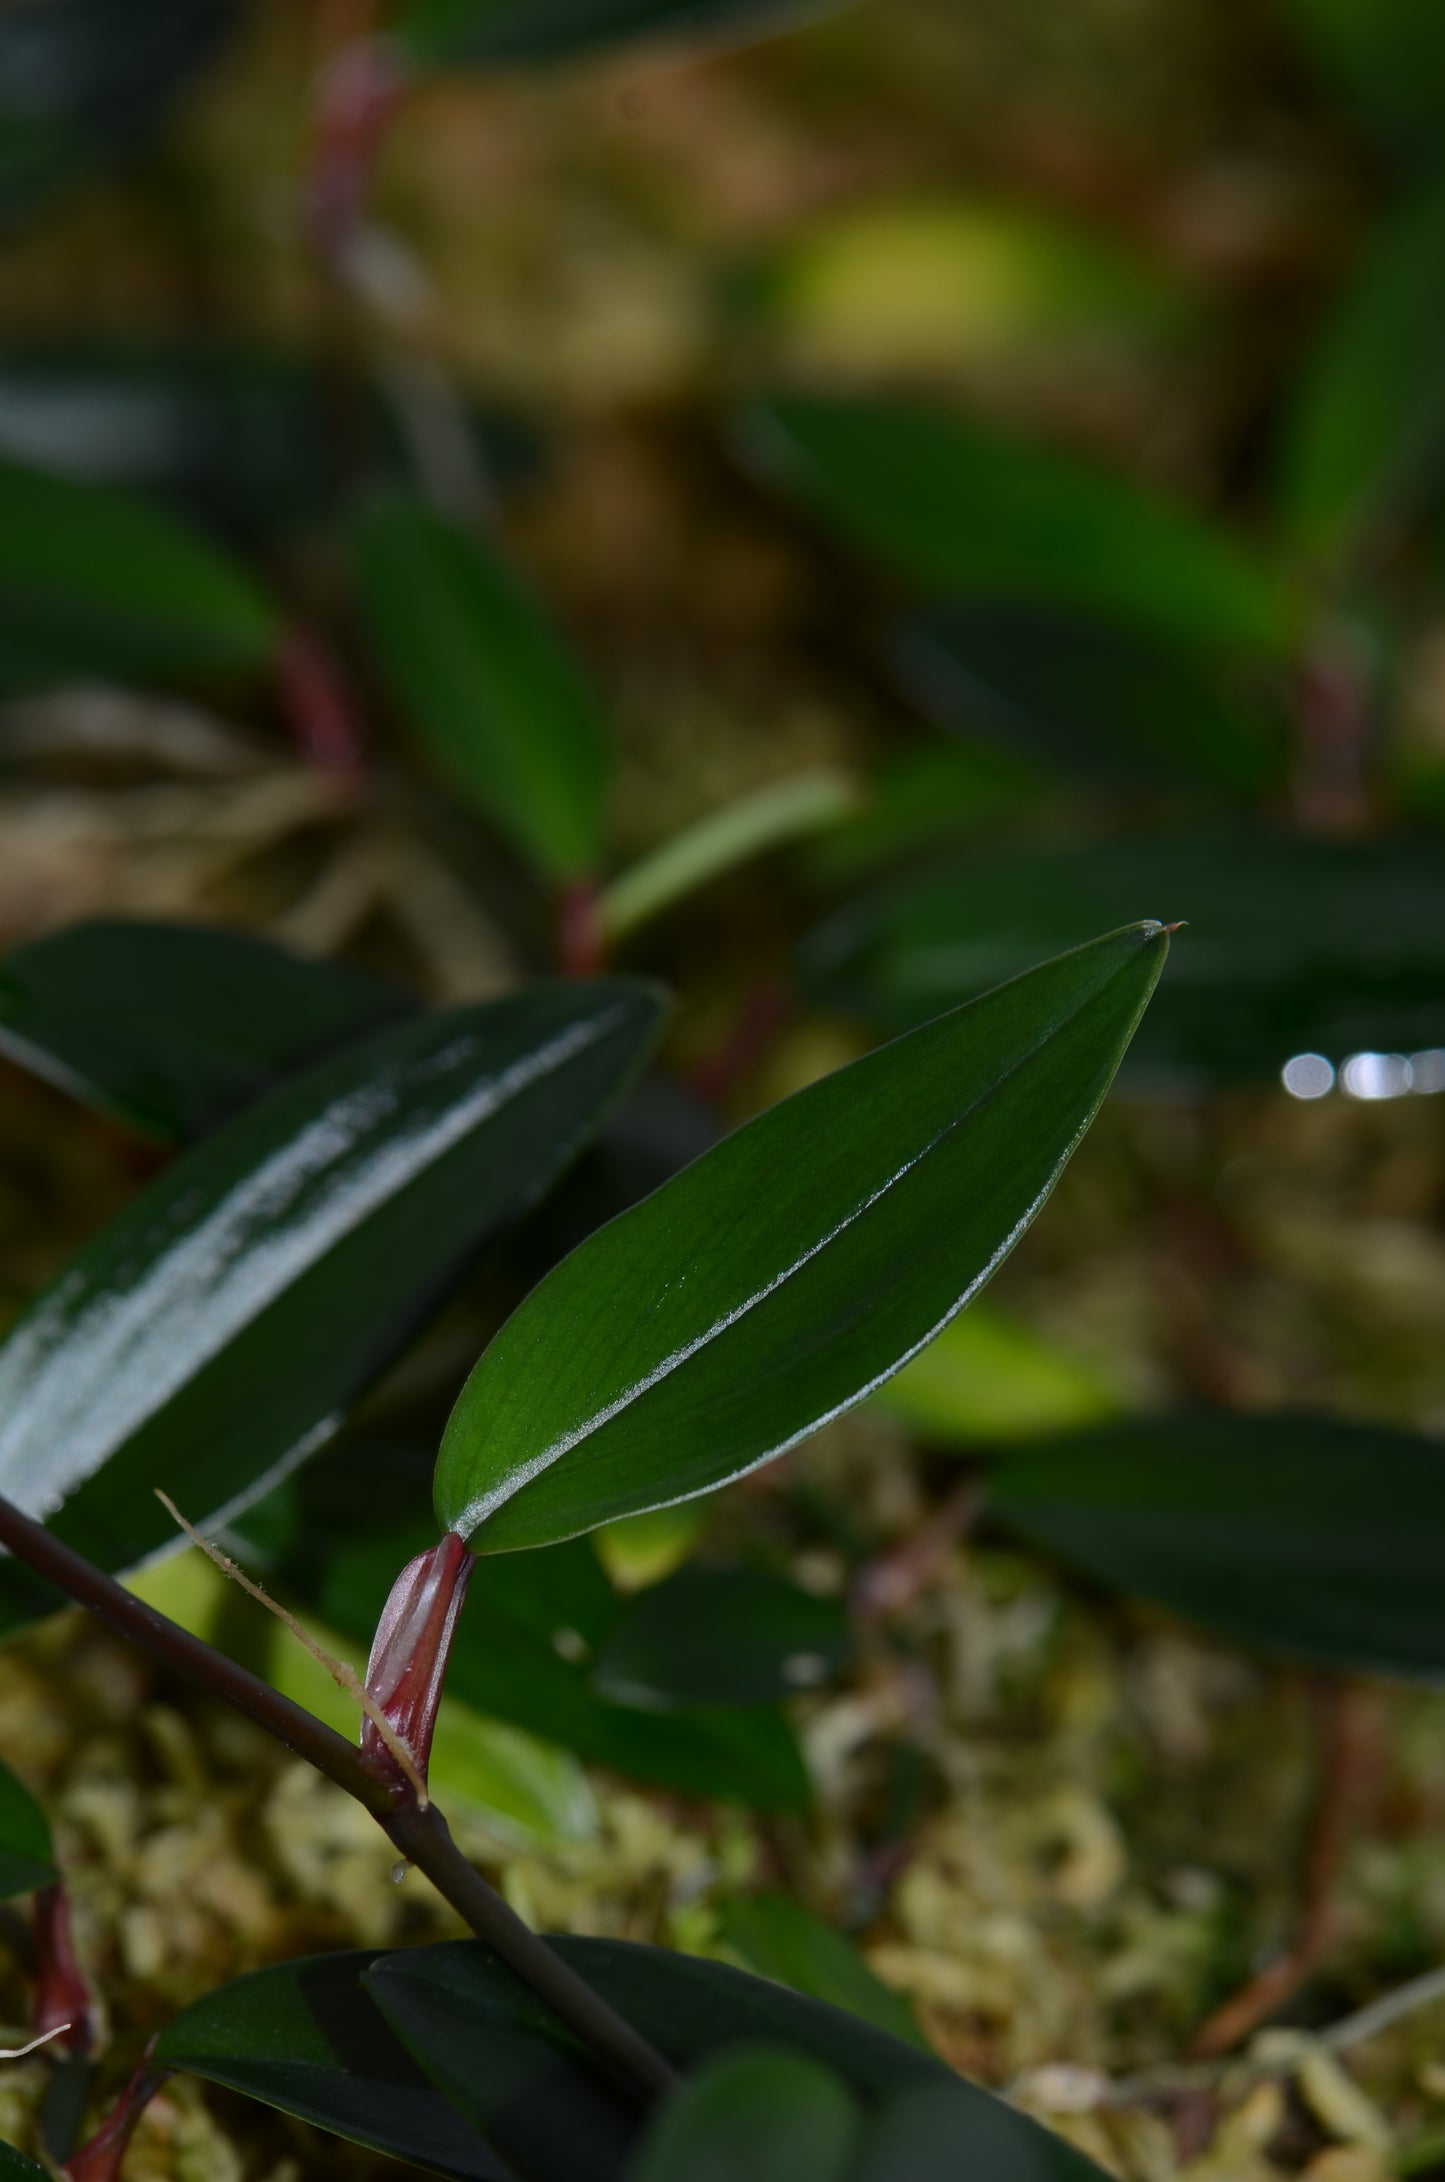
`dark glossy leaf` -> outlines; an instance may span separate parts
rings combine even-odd
[[[987,1279],[1042,1203],[1105,1093],[1168,951],[1162,926],[1148,923],[1110,934],[820,1081],[752,1122],[582,1245],[534,1290],[489,1346],[461,1394],[438,1455],[436,1506],[443,1525],[471,1536],[482,1553],[547,1543],[623,1515],[706,1491],[780,1452],[872,1390],[918,1351]]]
[[[493,546],[418,499],[398,491],[376,496],[363,512],[357,531],[357,569],[368,635],[402,713],[450,779],[549,877],[575,876],[593,869],[600,858],[602,822],[610,762],[608,735],[593,698],[535,599]]]
[[[439,68],[549,63],[629,41],[684,40],[712,43],[758,38],[830,11],[840,0],[407,0],[394,27],[397,35],[420,66]]]
[[[736,1898],[724,1906],[718,1938],[750,1971],[854,2015],[895,2038],[928,2050],[906,2002],[877,1978],[845,1935],[790,1895],[764,1894]]]
[[[970,845],[945,861],[855,900],[816,931],[802,949],[801,972],[813,993],[890,1031],[926,1019],[1119,916],[1123,905],[1148,906],[1189,923],[1188,940],[1129,1054],[1128,1081],[1147,1090],[1174,1091],[1222,1080],[1273,1079],[1290,1056],[1312,1050],[1336,1062],[1360,1050],[1415,1051],[1445,1044],[1445,866],[1437,841],[1421,836],[1349,842],[1258,832],[1120,838],[1081,844]]]
[[[622,1702],[646,1707],[685,1704],[748,1705],[773,1703],[826,1682],[846,1663],[853,1651],[853,1633],[841,1602],[818,1597],[776,1576],[757,1570],[687,1567],[633,1599],[603,1647],[593,1676],[598,1689]]]
[[[315,1058],[410,1012],[407,1000],[345,965],[305,959],[249,934],[199,926],[100,920],[67,927],[0,958],[0,1052],[78,1097],[173,1142],[197,1138],[235,1110]]]
[[[744,455],[768,479],[813,510],[854,543],[935,592],[1001,602],[1082,609],[1144,624],[1178,638],[1247,651],[1278,649],[1287,638],[1290,618],[1279,580],[1230,534],[1116,476],[1046,446],[951,412],[883,400],[790,396],[754,407],[743,419],[740,442]]]
[[[1092,616],[1028,606],[944,605],[916,613],[896,625],[891,651],[899,679],[925,715],[945,729],[979,737],[1082,777],[1136,790],[1141,786],[1201,786],[1238,795],[1255,795],[1274,783],[1281,769],[1283,738],[1262,703],[1249,704],[1194,648]]]
[[[999,2172],[1031,2182],[1098,2182],[1098,2169],[1033,2122],[948,2070],[943,2064],[845,2014],[723,1965],[624,1942],[558,1938],[549,1944],[677,2067],[690,2073],[720,2053],[739,2046],[780,2045],[833,2071],[867,2110],[919,2088],[942,2086],[958,2102],[957,2147],[959,2180],[996,2171],[970,2160],[974,2138],[1017,2162]],[[492,2138],[495,2110],[476,2057],[506,2033],[514,2058],[502,2091],[507,2102],[547,2097],[560,2121],[573,2110],[582,2129],[594,2111],[601,2079],[539,2002],[475,1942],[393,1952],[367,1973],[366,1986],[397,2031],[436,2074],[460,2086],[470,2071],[476,2087],[470,2116]],[[542,2168],[526,2182],[572,2182],[570,2169]],[[527,2076],[517,2065],[526,2036],[535,2038],[536,2058]]]
[[[27,687],[74,675],[188,673],[254,667],[265,660],[279,638],[279,625],[268,601],[220,549],[170,515],[132,496],[0,459],[0,686]]]
[[[691,2077],[657,2117],[630,2173],[629,2182],[765,2182],[843,2182],[858,2134],[860,2116],[839,2079],[816,2062],[779,2049],[753,2047],[719,2055]]]
[[[165,1487],[193,1520],[216,1519],[257,1499],[278,1474],[318,1444],[432,1309],[489,1231],[532,1201],[580,1146],[640,1063],[658,1024],[659,1000],[651,988],[623,980],[541,986],[484,1006],[432,1014],[383,1030],[280,1088],[181,1159],[97,1238],[16,1325],[0,1353],[0,1489],[107,1569],[126,1568],[179,1541],[152,1488]],[[48,1609],[50,1595],[11,1563],[0,1564],[0,1626]]]
[[[905,748],[881,764],[873,780],[871,800],[857,817],[843,823],[809,847],[804,867],[820,886],[845,888],[884,869],[904,865],[970,833],[996,832],[1001,825],[1017,824],[1047,804],[1053,783],[1037,762],[995,744],[948,741]]]
[[[14,225],[90,171],[127,154],[150,134],[182,89],[217,58],[241,13],[235,0],[9,0],[0,10],[0,227]]]
[[[0,2141],[0,2177],[9,2176],[16,2178],[34,2178],[34,2182],[47,2182],[45,2170],[19,2152],[7,2143]]]
[[[1000,2105],[986,2115],[963,2105],[954,2086],[929,2084],[905,2092],[866,2125],[858,2164],[852,2172],[851,2182],[947,2182],[1061,2182],[1081,2182],[1098,2171],[1054,2137],[1041,2132],[1028,2139],[1014,2128],[1008,2110]]]
[[[159,2039],[156,2061],[225,2085],[336,2134],[437,2172],[478,2182],[516,2182],[511,2170],[481,2142],[418,2066],[367,1996],[361,1978],[378,1956],[372,1951],[348,1951],[265,1969],[212,1991],[175,2018]]]
[[[573,1542],[513,1559],[491,1559],[476,1574],[453,1642],[448,1691],[481,1713],[512,1722],[610,1770],[678,1790],[764,1809],[802,1811],[810,1800],[809,1783],[792,1729],[774,1710],[735,1711],[697,1706],[661,1712],[614,1703],[591,1686],[591,1667],[623,1608],[589,1546]],[[435,1540],[427,1519],[373,1520],[387,1504],[373,1464],[358,1468],[355,1489],[372,1531],[341,1542],[304,1534],[278,1572],[284,1587],[354,1642],[368,1644],[400,1564]],[[413,1505],[425,1504],[424,1478]]]
[[[1431,159],[1438,154],[1441,127],[1445,120],[1445,18],[1435,0],[1291,0],[1291,9],[1300,28],[1347,101],[1385,142]]]
[[[1307,354],[1306,370],[1285,430],[1280,498],[1284,517],[1300,545],[1319,555],[1338,554],[1390,535],[1430,505],[1445,475],[1445,387],[1434,363],[1445,343],[1445,190],[1438,186],[1409,204],[1375,241]],[[1440,62],[1445,70],[1445,12],[1435,11],[1442,30]]]
[[[0,1901],[50,1884],[56,1877],[50,1828],[42,1807],[9,1768],[0,1761]]]
[[[1243,1644],[1331,1665],[1440,1680],[1445,1674],[1445,1443],[1376,1426],[1283,1413],[1279,1415],[1182,1415],[1114,1425],[1013,1454],[990,1475],[989,1502],[999,1521],[1112,1586],[1152,1599]]]
[[[104,339],[26,344],[0,352],[0,448],[17,460],[77,478],[159,494],[234,531],[263,534],[313,522],[334,512],[345,476],[354,480],[358,460],[383,474],[405,478],[413,473],[394,407],[382,392],[360,388],[343,418],[326,377],[309,359],[257,346],[204,341],[147,342]],[[517,418],[491,408],[467,413],[474,456],[488,481],[505,486],[531,467],[535,458],[528,435]]]

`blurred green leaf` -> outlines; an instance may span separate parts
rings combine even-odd
[[[600,1692],[624,1703],[642,1706],[771,1704],[828,1681],[850,1659],[855,1640],[842,1603],[817,1597],[766,1571],[693,1566],[642,1592],[623,1613],[601,1650],[592,1678]]]
[[[553,878],[576,877],[599,863],[610,760],[609,737],[597,705],[535,599],[493,546],[414,496],[395,491],[374,496],[361,515],[356,534],[358,582],[369,637],[401,711],[449,778],[543,873]]]
[[[963,2114],[955,2087],[929,2084],[905,2091],[866,2125],[860,2159],[850,2182],[955,2182],[972,2182],[975,2176],[990,2182],[1083,2182],[1097,2171],[1057,2139],[1049,2137],[1042,2146],[1024,2141],[1010,2126],[1001,2105],[989,2114]],[[960,2146],[966,2143],[970,2165],[960,2168]]]
[[[431,1014],[385,1029],[284,1085],[184,1156],[104,1230],[16,1324],[0,1352],[0,1490],[105,1569],[123,1569],[180,1543],[152,1488],[165,1487],[194,1521],[220,1518],[260,1497],[277,1475],[313,1449],[432,1311],[488,1233],[540,1194],[589,1135],[636,1070],[657,1027],[660,1004],[652,988],[621,980],[541,986],[484,1006]],[[0,1628],[53,1609],[56,1594],[11,1560],[0,1562]]]
[[[413,60],[425,68],[479,67],[559,62],[616,44],[640,40],[695,40],[713,44],[761,37],[830,11],[840,0],[405,0],[391,28]]]
[[[1324,67],[1365,122],[1385,140],[1434,160],[1439,155],[1445,112],[1445,18],[1436,0],[1289,0],[1295,20]]]
[[[765,1461],[870,1392],[930,1339],[985,1281],[1040,1206],[1102,1099],[1161,969],[1168,941],[1157,924],[1114,932],[818,1082],[749,1124],[577,1249],[532,1292],[482,1355],[453,1411],[437,1462],[436,1507],[443,1526],[473,1537],[484,1555],[576,1534],[610,1518],[705,1491]]]
[[[872,1398],[875,1405],[928,1443],[969,1448],[1094,1423],[1118,1413],[1121,1399],[1102,1373],[984,1300],[957,1317]]]
[[[472,2182],[516,2182],[515,2174],[474,2133],[409,2054],[364,1990],[362,1976],[381,1957],[374,1950],[340,1952],[271,1967],[219,1987],[181,2012],[163,2032],[156,2051],[157,2066],[189,2070],[342,2137],[434,2172]]]
[[[717,1937],[750,1971],[859,2017],[892,2037],[929,2051],[906,2002],[877,1979],[847,1937],[790,1895],[760,1894],[732,1899],[724,1908]]]
[[[0,1760],[0,1901],[50,1885],[57,1877],[49,1823],[40,1804],[13,1772]]]
[[[874,777],[872,797],[862,810],[811,843],[801,862],[817,883],[842,889],[886,866],[902,863],[968,831],[983,833],[1035,813],[1048,799],[1050,781],[1037,764],[1019,753],[989,745],[949,741],[910,747],[886,759]]]
[[[601,1526],[592,1534],[591,1545],[612,1583],[624,1594],[640,1590],[669,1576],[691,1555],[707,1522],[710,1508],[704,1498],[651,1510]]]
[[[401,479],[413,474],[405,430],[393,400],[380,388],[357,386],[341,431],[334,391],[323,370],[303,355],[230,340],[124,340],[108,335],[8,344],[0,354],[0,448],[13,459],[68,476],[161,495],[189,512],[248,535],[295,529],[331,515],[357,464]],[[500,409],[467,407],[466,423],[477,462],[489,482],[506,486],[536,461],[531,439],[520,420]]]
[[[1412,1052],[1445,1044],[1445,864],[1436,841],[1422,835],[1357,841],[1296,837],[1262,831],[1120,837],[1076,844],[969,845],[924,873],[907,875],[851,902],[810,936],[799,957],[803,979],[815,996],[889,1031],[922,1021],[1117,918],[1125,904],[1189,922],[1188,939],[1130,1051],[1126,1080],[1136,1088],[1165,1093],[1228,1080],[1270,1080],[1295,1055],[1317,1051],[1333,1062],[1360,1051]]]
[[[989,1506],[1002,1524],[1111,1586],[1153,1600],[1242,1644],[1331,1666],[1439,1680],[1445,1669],[1445,1447],[1439,1441],[1368,1425],[1282,1413],[1278,1415],[1180,1415],[1111,1426],[1017,1452],[990,1474]]]
[[[1310,349],[1283,441],[1280,490],[1283,518],[1300,546],[1319,556],[1342,555],[1391,538],[1437,498],[1445,470],[1445,376],[1437,367],[1445,336],[1445,188],[1438,187],[1408,202],[1374,239]],[[1445,72],[1445,11],[1435,10],[1442,31],[1440,65]]]
[[[955,381],[961,366],[997,364],[1042,350],[1097,363],[1101,355],[1180,332],[1194,313],[1176,280],[1106,239],[1035,207],[963,197],[851,203],[794,233],[746,282],[750,314],[794,369],[837,378],[938,371]]]
[[[0,228],[15,226],[97,168],[128,155],[154,131],[180,92],[216,59],[241,18],[237,0],[8,0],[0,10]]]
[[[828,522],[853,544],[877,556],[913,581],[945,595],[1040,606],[1070,606],[1118,616],[1184,639],[1241,651],[1277,651],[1289,640],[1291,616],[1276,574],[1226,530],[1117,476],[1043,444],[943,409],[892,401],[795,395],[757,404],[742,417],[738,445],[759,473]]]
[[[1252,701],[1194,647],[1077,612],[983,604],[934,606],[906,616],[895,625],[890,650],[898,678],[924,714],[943,728],[984,738],[1082,778],[1122,788],[1197,786],[1252,797],[1279,783],[1285,758],[1281,723],[1258,698]]]
[[[675,902],[745,862],[788,843],[830,828],[857,809],[858,789],[840,772],[819,769],[773,782],[711,813],[667,840],[613,880],[603,890],[598,907],[605,933],[615,942]]]
[[[160,1137],[182,1142],[199,1137],[232,1112],[319,1056],[410,1012],[406,999],[343,964],[307,960],[249,934],[199,926],[132,921],[95,921],[67,927],[0,957],[0,1053],[75,1095]]]
[[[0,460],[0,687],[30,687],[75,676],[181,674],[257,667],[271,654],[281,633],[274,610],[245,572],[216,546],[169,514],[123,493]]]
[[[780,2048],[744,2047],[714,2057],[684,2083],[653,2120],[628,2182],[761,2182],[844,2182],[858,2129],[858,2110],[837,2077],[817,2062]]]

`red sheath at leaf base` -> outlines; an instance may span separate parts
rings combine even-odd
[[[418,1772],[425,1777],[452,1637],[475,1562],[458,1535],[449,1532],[438,1544],[408,1563],[396,1580],[378,1624],[368,1664],[365,1688],[411,1752]],[[405,1775],[374,1722],[367,1717],[362,1723],[360,1747],[375,1771],[399,1791],[407,1787]]]

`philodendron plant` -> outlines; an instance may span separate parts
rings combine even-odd
[[[186,2069],[442,2174],[512,2182],[703,2182],[704,2177],[1082,2179],[1090,2164],[902,2037],[861,2019],[740,1971],[636,1945],[536,1938],[462,1858],[429,1791],[428,1762],[447,1657],[510,1555],[542,1576],[583,1532],[712,1491],[774,1457],[878,1388],[963,1310],[1035,1216],[1102,1101],[1163,967],[1172,928],[1148,921],[1110,933],[910,1032],[763,1113],[589,1236],[534,1286],[481,1355],[447,1422],[434,1468],[438,1536],[397,1573],[371,1645],[359,1747],[114,1580],[178,1542],[157,1487],[204,1531],[233,1520],[322,1443],[493,1231],[539,1197],[631,1084],[656,1034],[662,1001],[652,988],[619,978],[541,985],[484,1006],[427,1014],[353,987],[320,1059],[261,1006],[250,1052],[171,1041],[140,1073],[122,1027],[87,1041],[73,994],[25,971],[0,996],[10,1048],[104,1102],[178,1111],[196,1066],[223,1121],[192,1144],[23,1316],[0,1351],[0,1614],[16,1628],[68,1596],[278,1735],[360,1802],[472,1927],[474,1942],[284,1963],[211,1993],[171,2023],[90,2145],[50,2147],[71,2182],[117,2176],[133,2121],[167,2070]],[[37,1896],[38,2036],[82,2054],[92,2038],[85,1986],[69,1958],[61,1883],[42,1816],[20,1783],[0,1775],[0,1881]],[[650,1673],[644,1629],[606,1655],[624,1690]],[[799,1630],[808,1609],[761,1586],[755,1612]],[[263,983],[265,963],[218,947],[216,963]],[[0,2148],[0,2172],[40,2172]]]

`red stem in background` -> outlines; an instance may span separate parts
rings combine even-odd
[[[762,1058],[786,1024],[794,1007],[793,993],[781,978],[758,985],[745,999],[735,1023],[722,1043],[687,1073],[688,1087],[706,1103],[720,1106]]]
[[[600,910],[600,890],[595,880],[583,878],[566,882],[559,893],[557,913],[557,947],[559,966],[564,976],[581,978],[597,975],[605,965],[606,945]]]
[[[62,1885],[58,1882],[36,1892],[33,1902],[32,1922],[36,1967],[34,2026],[36,2037],[55,2035],[55,2044],[77,2056],[88,2053],[94,2041],[95,2011],[90,1988],[74,1954],[68,1899]]]
[[[1358,628],[1342,620],[1325,621],[1314,635],[1300,663],[1297,682],[1297,724],[1294,795],[1297,817],[1307,830],[1339,834],[1359,831],[1368,820],[1367,767],[1371,720],[1371,679],[1368,649]]]
[[[366,765],[366,732],[360,708],[334,656],[315,633],[298,627],[287,634],[277,661],[277,676],[282,703],[295,740],[309,762],[359,785]]]
[[[401,49],[381,37],[360,36],[347,43],[323,66],[316,93],[314,126],[304,201],[305,226],[319,255],[333,267],[342,257],[363,216],[377,159],[388,127],[410,84],[410,70]]]
[[[112,2112],[86,2144],[73,2154],[62,2169],[67,2182],[118,2182],[124,2156],[137,2125],[147,2105],[172,2071],[150,2067],[154,2038],[147,2045],[133,2075],[121,2093]]]

